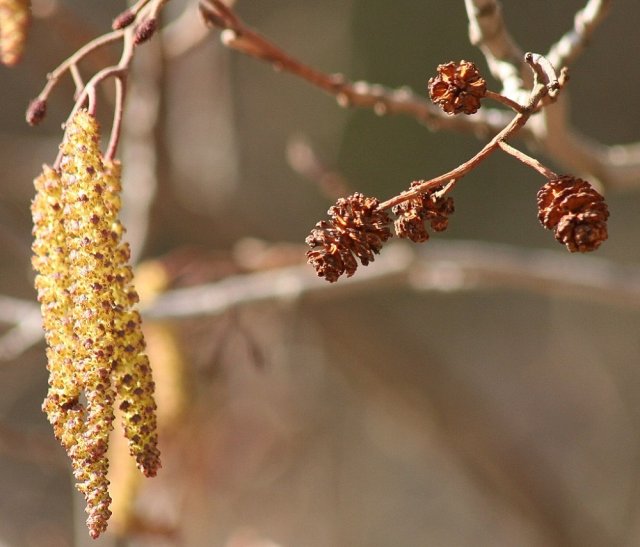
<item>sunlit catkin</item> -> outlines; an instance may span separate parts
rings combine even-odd
[[[132,282],[128,246],[121,241],[123,229],[118,219],[120,207],[119,167],[111,164],[105,167],[99,147],[99,132],[96,120],[87,111],[79,111],[68,124],[62,146],[59,174],[47,167],[36,181],[37,194],[33,204],[34,228],[34,266],[39,272],[36,282],[43,313],[48,349],[50,388],[43,407],[54,427],[54,431],[71,458],[78,489],[85,497],[89,516],[87,522],[91,535],[97,537],[105,530],[110,513],[107,450],[117,396],[123,400],[119,407],[131,407],[131,413],[124,412],[123,424],[131,451],[146,476],[155,475],[159,464],[151,371],[145,354],[139,313],[132,308],[138,300]],[[80,394],[84,397],[85,409],[80,404]]]
[[[18,63],[22,55],[27,35],[28,27],[30,23],[30,0],[0,0],[0,62],[8,66],[12,66]]]

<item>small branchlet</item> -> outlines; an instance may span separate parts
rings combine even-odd
[[[448,114],[475,114],[481,105],[480,100],[485,97],[499,101],[516,112],[515,117],[473,157],[450,171],[432,179],[412,182],[409,189],[381,203],[375,198],[362,198],[362,193],[341,199],[329,210],[330,220],[319,222],[305,241],[313,248],[307,254],[308,262],[315,268],[318,275],[333,283],[345,272],[349,277],[355,273],[357,265],[354,255],[361,259],[362,265],[367,265],[390,236],[386,224],[391,221],[385,212],[390,209],[397,217],[394,222],[396,234],[415,242],[425,242],[430,238],[425,224],[429,222],[433,231],[442,231],[448,227],[448,217],[454,210],[452,198],[445,196],[457,181],[477,167],[495,150],[502,150],[549,180],[538,194],[539,219],[545,228],[554,230],[557,239],[571,251],[585,252],[595,250],[607,237],[606,221],[609,214],[603,198],[586,182],[570,176],[560,177],[536,160],[509,145],[506,141],[525,125],[533,113],[544,107],[549,100],[554,101],[566,82],[566,71],[562,71],[559,78],[552,66],[542,55],[527,53],[524,61],[532,68],[534,84],[527,103],[522,105],[486,88],[486,83],[473,63],[466,61],[454,62],[438,65],[438,75],[429,80],[429,92],[432,100]],[[370,239],[375,243],[368,247],[371,229],[368,223],[354,221],[363,205],[370,218],[376,219],[385,235]]]
[[[105,160],[110,161],[115,157],[120,136],[123,112],[127,89],[125,83],[133,59],[135,47],[150,39],[157,30],[160,11],[168,0],[138,0],[134,5],[119,14],[113,21],[111,31],[88,42],[48,74],[46,84],[37,97],[30,102],[26,114],[27,122],[33,126],[41,122],[46,114],[46,106],[49,96],[67,74],[71,76],[75,85],[74,99],[75,103],[67,120],[67,125],[79,110],[85,108],[94,116],[97,110],[98,87],[110,79],[116,80],[116,94],[111,135],[105,154]],[[117,64],[103,68],[85,82],[80,65],[83,60],[96,51],[118,42],[122,42],[122,52]],[[61,158],[60,154],[52,167],[58,168]],[[0,7],[3,2],[18,0],[0,0]]]

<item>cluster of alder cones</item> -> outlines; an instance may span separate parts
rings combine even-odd
[[[318,222],[305,241],[310,247],[306,257],[319,276],[333,283],[345,273],[349,278],[357,271],[357,258],[365,266],[372,262],[386,241],[392,237],[391,225],[392,217],[381,207],[377,198],[357,193],[340,199],[328,211],[329,219]],[[603,197],[588,182],[572,176],[567,175],[550,178],[537,193],[538,219],[546,229],[553,230],[556,239],[572,252],[588,252],[597,249],[607,238],[608,209]],[[474,114],[481,107],[481,100],[487,92],[486,83],[473,63],[464,60],[458,63],[451,62],[438,66],[436,77],[430,79],[428,85],[430,99],[448,114]],[[426,228],[427,222],[435,232],[447,229],[449,215],[454,211],[453,199],[444,195],[450,188],[440,186],[408,198],[391,209],[396,218],[393,222],[396,236],[416,242],[425,242],[430,238]],[[424,181],[413,181],[411,190]]]

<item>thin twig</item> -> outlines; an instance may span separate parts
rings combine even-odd
[[[58,84],[61,78],[67,71],[71,71],[74,66],[77,68],[77,63],[96,50],[109,44],[116,42],[122,38],[124,34],[124,30],[116,30],[101,36],[89,42],[79,49],[72,55],[64,61],[55,69],[47,75],[47,82],[45,86],[38,96],[38,98],[46,102],[51,92]]]
[[[531,167],[547,179],[558,178],[557,174],[542,164],[536,159],[531,157],[507,144],[503,139],[498,144],[502,150],[511,155],[523,163]]]
[[[414,186],[410,189],[379,204],[378,209],[385,210],[393,207],[453,179],[457,181],[474,169],[492,153],[499,148],[500,142],[514,135],[519,129],[523,127],[529,118],[536,110],[542,98],[549,93],[549,85],[537,82],[532,91],[526,106],[513,119],[506,127],[495,136],[475,155],[470,159],[448,172]]]
[[[560,38],[560,40],[551,47],[546,57],[553,66],[557,67],[570,66],[584,50],[586,46],[589,42],[594,32],[606,17],[612,4],[612,0],[589,0],[584,8],[575,14],[573,28]]]
[[[513,110],[517,113],[522,113],[523,109],[522,105],[501,94],[494,92],[490,90],[487,90],[485,96],[502,104]]]
[[[120,135],[123,110],[126,92],[126,76],[133,58],[134,50],[136,45],[134,37],[137,25],[131,24],[124,28],[114,30],[90,41],[63,62],[47,76],[47,83],[36,99],[45,104],[51,92],[59,83],[61,78],[66,72],[70,73],[76,86],[76,91],[74,95],[75,103],[66,123],[82,108],[88,103],[88,110],[94,115],[97,108],[97,87],[109,78],[114,78],[116,87],[116,101],[112,129],[110,138],[105,155],[105,159],[110,160],[115,156]],[[104,68],[97,72],[85,85],[78,67],[78,63],[93,52],[107,45],[122,40],[123,42],[122,52],[118,64]],[[139,0],[128,11],[135,17],[154,19],[158,17],[160,10],[169,0]],[[58,166],[62,156],[60,151],[54,163],[54,168]]]
[[[502,6],[499,0],[465,0],[465,5],[469,21],[469,36],[470,42],[481,50],[485,57],[490,70],[493,76],[503,84],[502,93],[518,103],[532,84],[532,79],[525,66],[523,59],[524,52],[510,34],[502,16]]]
[[[230,277],[216,283],[170,291],[158,297],[151,306],[143,310],[145,317],[159,319],[220,315],[238,307],[263,303],[294,301],[303,297],[343,298],[344,292],[351,293],[356,289],[366,290],[376,286],[395,287],[409,286],[417,290],[452,292],[493,288],[503,290],[507,287],[542,294],[573,298],[579,301],[594,302],[609,306],[640,308],[640,267],[623,267],[606,259],[585,256],[575,257],[556,251],[527,250],[517,247],[492,243],[449,240],[445,242],[432,241],[422,251],[400,243],[388,246],[383,254],[376,258],[376,267],[367,269],[337,285],[330,285],[318,279],[307,265],[293,266],[265,272]]]

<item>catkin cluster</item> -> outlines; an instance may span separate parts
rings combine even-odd
[[[43,407],[58,439],[70,457],[78,488],[85,497],[89,516],[87,522],[91,535],[96,538],[105,529],[110,515],[107,473],[108,465],[107,453],[109,433],[113,426],[115,403],[122,409],[124,434],[129,441],[130,451],[144,475],[154,476],[160,465],[157,436],[153,382],[141,329],[140,314],[133,308],[139,299],[133,285],[129,246],[122,241],[123,228],[118,219],[120,207],[120,169],[118,164],[103,161],[99,147],[99,132],[96,120],[87,111],[79,111],[67,126],[59,172],[45,166],[42,174],[35,180],[36,194],[32,207],[34,224],[33,265],[37,272],[36,283],[48,349],[49,389]]]

